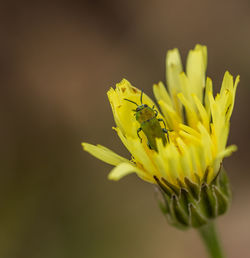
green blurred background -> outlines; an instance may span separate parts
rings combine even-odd
[[[118,182],[107,181],[107,174],[112,168],[82,151],[80,143],[84,141],[102,144],[125,156],[129,155],[112,129],[114,122],[106,94],[107,90],[125,77],[152,97],[152,84],[165,78],[165,54],[168,49],[179,47],[184,61],[188,51],[197,43],[208,45],[208,73],[218,91],[224,72],[228,69],[234,76],[241,74],[241,81],[238,89],[235,109],[233,113],[229,143],[238,144],[239,150],[225,162],[231,181],[234,196],[232,207],[228,213],[217,220],[223,243],[229,258],[239,257],[250,257],[250,194],[249,153],[250,35],[250,5],[248,0],[232,1],[169,1],[152,0],[144,1],[91,0],[87,1],[0,1],[0,28],[1,36],[0,47],[1,86],[0,103],[1,152],[0,159],[0,257],[7,258],[128,258],[184,258],[205,257],[205,250],[196,232],[192,230],[183,232],[169,226],[158,208],[154,188],[133,175]]]

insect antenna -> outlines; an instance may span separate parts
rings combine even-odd
[[[135,102],[128,99],[124,98],[124,100],[128,101],[138,106],[139,105]]]
[[[143,90],[141,92],[141,96],[140,99],[142,105],[143,103],[142,102]]]

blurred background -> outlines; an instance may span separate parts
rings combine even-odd
[[[230,177],[233,191],[233,203],[229,212],[217,220],[219,229],[228,257],[250,257],[250,204],[249,141],[250,47],[250,5],[248,0],[197,1],[163,1],[159,0],[135,1],[99,1],[1,1],[0,6],[0,76],[0,138],[1,142],[0,167],[0,257],[7,258],[100,258],[157,258],[161,257],[176,258],[206,257],[205,250],[196,232],[190,229],[185,233],[169,226],[160,212],[152,185],[143,182],[134,175],[129,176],[118,182],[107,181],[107,174],[112,168],[82,151],[81,142],[99,143],[112,149],[125,156],[129,155],[112,129],[114,122],[106,93],[108,89],[123,78],[127,78],[134,85],[142,89],[152,97],[152,84],[165,78],[165,56],[167,49],[179,47],[184,63],[188,51],[197,43],[208,45],[208,74],[213,80],[216,90],[220,86],[225,69],[234,75],[241,74],[241,81],[238,89],[235,109],[232,116],[229,144],[236,143],[240,149],[224,163]]]

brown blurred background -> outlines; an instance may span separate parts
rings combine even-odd
[[[166,50],[178,46],[185,61],[188,50],[198,43],[207,44],[209,53],[208,72],[218,90],[226,68],[234,75],[241,74],[241,81],[238,89],[236,104],[232,119],[229,143],[236,143],[240,150],[225,162],[231,181],[234,197],[231,210],[217,221],[224,246],[229,258],[240,257],[250,257],[250,195],[249,152],[250,36],[250,5],[248,0],[232,1],[170,1],[150,0],[146,1],[91,0],[87,1],[32,1],[1,1],[0,6],[0,81],[1,85],[0,104],[0,136],[1,144],[0,167],[0,257],[7,258],[118,258],[156,258],[205,257],[205,250],[195,231],[191,230],[184,233],[168,226],[158,208],[153,187],[134,176],[129,176],[117,183],[106,180],[111,167],[83,152],[80,143],[84,141],[102,144],[128,157],[127,152],[112,129],[114,122],[106,95],[107,89],[125,77],[152,97],[152,84],[164,79]]]

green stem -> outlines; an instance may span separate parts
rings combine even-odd
[[[204,242],[209,253],[211,258],[223,258],[225,257],[222,251],[222,250],[219,239],[217,235],[216,227],[215,226],[213,222],[211,222],[206,225],[198,229],[201,236]]]

